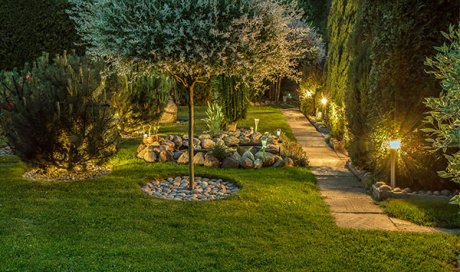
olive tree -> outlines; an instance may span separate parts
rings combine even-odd
[[[171,74],[179,84],[183,85],[187,91],[189,115],[189,162],[190,188],[194,186],[193,146],[194,130],[194,91],[197,84],[205,84],[211,77],[223,75],[237,75],[246,81],[259,82],[274,70],[284,66],[286,58],[293,62],[302,57],[304,50],[294,50],[295,46],[287,46],[286,43],[297,43],[287,38],[295,34],[290,26],[293,22],[301,19],[302,13],[292,4],[285,4],[276,0],[108,0],[71,0],[73,6],[69,11],[71,19],[76,23],[77,29],[87,47],[87,53],[95,57],[103,59],[120,73],[132,72],[134,66],[139,73],[148,73],[155,68]]]
[[[436,78],[440,79],[443,90],[439,97],[426,98],[425,104],[429,109],[425,122],[430,126],[423,130],[429,133],[431,137],[426,140],[431,143],[433,151],[442,150],[448,162],[447,170],[438,172],[442,178],[450,178],[455,182],[460,183],[460,23],[457,27],[451,26],[448,33],[443,33],[450,43],[436,48],[438,54],[433,58],[428,58],[426,64],[433,69],[428,72],[434,74]],[[460,205],[460,196],[456,196],[451,202]]]

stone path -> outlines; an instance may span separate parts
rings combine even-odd
[[[338,226],[346,228],[398,231],[431,232],[446,231],[452,231],[420,226],[409,222],[388,217],[376,203],[372,200],[356,177],[344,167],[349,158],[341,154],[338,154],[326,144],[324,137],[316,129],[301,112],[296,109],[287,109],[282,111],[296,138],[308,155],[312,171],[317,179],[321,194],[329,206]]]

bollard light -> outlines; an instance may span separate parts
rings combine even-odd
[[[254,119],[255,127],[254,131],[257,132],[258,130],[258,126],[260,119]]]
[[[276,133],[277,137],[280,137],[281,135],[281,129],[277,129]]]
[[[391,178],[390,176],[391,181],[391,185],[393,188],[396,187],[396,176],[395,178],[396,172],[396,168],[397,150],[399,150],[401,147],[401,141],[400,139],[397,139],[389,141],[388,146],[388,147],[391,151],[391,155],[390,153],[391,159]]]
[[[325,106],[328,102],[327,98],[322,98],[321,101],[322,105]]]

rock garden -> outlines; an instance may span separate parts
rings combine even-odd
[[[193,140],[195,153],[194,158],[194,164],[214,168],[232,168],[255,169],[266,167],[291,167],[297,165],[305,166],[308,162],[305,154],[296,155],[288,150],[288,146],[292,146],[294,144],[285,145],[286,140],[282,141],[280,137],[267,133],[262,134],[251,128],[249,129],[240,128],[235,131],[222,131],[218,134],[213,136],[205,131]],[[188,149],[188,135],[169,135],[165,137],[153,136],[146,136],[141,144],[137,147],[137,157],[150,163],[159,162],[175,162],[179,164],[186,164],[189,162]]]

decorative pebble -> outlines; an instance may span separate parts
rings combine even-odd
[[[161,180],[155,180],[146,184],[142,187],[142,191],[147,194],[158,198],[169,199],[184,201],[206,201],[226,198],[232,194],[237,193],[240,189],[233,183],[215,178],[207,178],[195,177],[195,187],[192,191],[188,189],[189,180],[188,176],[169,178]]]

